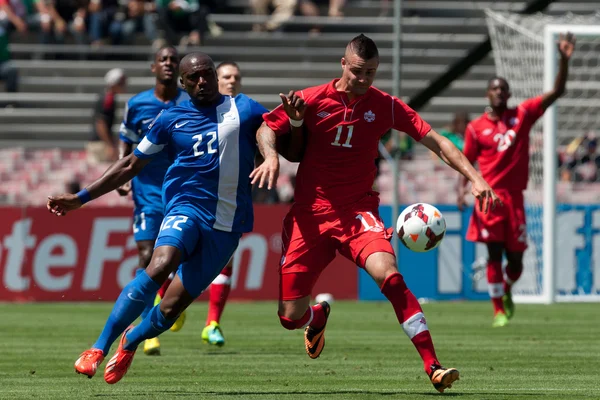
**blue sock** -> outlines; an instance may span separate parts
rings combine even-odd
[[[96,342],[92,347],[101,349],[106,356],[112,344],[116,339],[142,312],[149,300],[147,299],[153,299],[160,286],[160,285],[152,280],[144,270],[123,289],[117,300],[100,336]]]
[[[154,306],[154,302],[155,296],[154,297],[150,297],[145,300],[149,300],[146,304],[146,306],[142,312],[141,315],[141,319],[144,319],[148,314],[153,307]],[[143,272],[146,270],[142,268],[138,268],[135,273],[136,278]]]
[[[148,315],[140,324],[126,334],[127,344],[123,347],[128,350],[135,350],[142,341],[156,337],[167,330],[176,322],[177,318],[170,320],[166,319],[160,310],[160,305],[157,305],[152,309]]]

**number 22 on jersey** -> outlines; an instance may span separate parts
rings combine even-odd
[[[354,125],[338,125],[335,140],[330,144],[334,146],[339,146],[349,148],[353,147],[350,143],[352,138]],[[344,141],[343,134],[346,130],[347,132],[345,135],[345,142],[341,145],[340,140]]]
[[[193,146],[194,156],[200,156],[204,155],[205,151],[199,149],[203,141],[203,134],[193,135],[192,139],[197,139]],[[207,143],[207,151],[206,153],[211,154],[216,153],[218,150],[213,148],[213,144],[217,138],[217,134],[214,130],[213,132],[208,132],[205,136],[210,138]]]

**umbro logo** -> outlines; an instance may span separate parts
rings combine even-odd
[[[176,123],[175,126],[175,128],[180,128],[184,126],[185,125],[191,121],[185,121],[181,123]]]
[[[318,116],[321,118],[325,118],[331,115],[331,114],[325,111],[320,111],[322,112],[317,113],[317,117]]]

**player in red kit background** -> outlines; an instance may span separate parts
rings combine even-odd
[[[488,81],[487,95],[490,105],[488,111],[468,125],[465,134],[464,153],[470,162],[478,162],[483,178],[487,181],[502,200],[503,205],[486,214],[477,209],[474,210],[466,236],[468,240],[486,243],[488,250],[487,276],[489,293],[494,307],[493,327],[501,327],[507,325],[514,312],[514,305],[511,294],[511,287],[521,275],[523,268],[523,254],[527,247],[527,236],[523,192],[527,188],[529,161],[529,134],[533,125],[554,102],[564,93],[568,72],[568,62],[574,50],[575,40],[573,34],[560,35],[558,46],[560,57],[560,65],[553,90],[539,96],[525,100],[515,108],[508,108],[507,103],[510,96],[509,84],[504,78],[496,77]],[[467,182],[462,176],[459,185],[458,205],[461,210],[465,204],[464,198]],[[502,268],[503,253],[508,261],[503,277]]]
[[[442,392],[460,377],[456,368],[443,368],[437,358],[424,315],[417,300],[407,287],[397,268],[396,259],[386,230],[378,212],[379,200],[378,193],[371,190],[376,172],[375,160],[381,136],[391,128],[403,131],[433,151],[472,182],[473,193],[485,209],[496,204],[497,196],[460,151],[448,140],[437,133],[402,101],[371,86],[379,64],[379,56],[375,42],[361,34],[350,42],[341,61],[342,77],[326,84],[280,96],[283,104],[263,117],[265,121],[257,134],[258,147],[265,152],[265,162],[254,170],[250,177],[261,186],[266,183],[270,189],[274,185],[279,166],[276,147],[281,148],[276,136],[287,137],[288,159],[301,157],[295,191],[295,202],[283,223],[283,252],[280,264],[280,297],[278,314],[282,325],[289,330],[305,328],[305,345],[307,354],[313,359],[319,357],[324,346],[324,332],[330,309],[325,301],[310,307],[310,294],[320,274],[334,258],[338,252],[368,272],[391,302],[400,323],[423,360],[425,370],[437,390]]]

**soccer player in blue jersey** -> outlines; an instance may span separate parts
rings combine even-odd
[[[220,324],[220,320],[230,292],[233,263],[233,256],[220,273],[211,284],[209,289],[210,293],[208,303],[208,312],[205,327],[201,334],[202,341],[205,343],[222,347],[225,343],[225,339]],[[217,74],[220,94],[236,97],[241,91],[242,76],[239,66],[234,62],[224,61],[217,66]]]
[[[126,104],[123,121],[120,127],[120,159],[132,153],[134,145],[139,144],[144,137],[150,125],[162,110],[172,108],[190,98],[183,89],[179,88],[177,82],[179,62],[179,56],[175,47],[165,47],[156,52],[151,70],[155,77],[155,87],[133,96]],[[154,158],[153,162],[140,171],[138,175],[117,190],[120,195],[128,195],[131,191],[134,203],[133,224],[134,238],[136,242],[139,256],[139,268],[135,274],[140,273],[149,265],[156,240],[163,217],[162,188],[164,177],[171,163],[166,151],[162,151]],[[144,353],[150,355],[160,355],[160,343],[157,337],[144,341]],[[171,331],[177,331],[182,328],[186,313],[182,313],[176,323],[171,327]],[[155,299],[151,298],[140,316],[145,317],[155,304]],[[156,304],[161,299],[157,295]]]
[[[242,233],[251,231],[253,226],[250,174],[253,170],[256,147],[256,132],[262,122],[262,114],[268,110],[243,94],[233,98],[219,94],[215,65],[208,55],[197,52],[189,54],[182,59],[180,66],[181,83],[191,99],[160,114],[151,125],[147,134],[133,153],[117,161],[96,181],[76,194],[64,194],[48,197],[47,209],[60,217],[86,203],[119,187],[134,177],[165,148],[173,161],[166,174],[162,192],[165,214],[149,266],[125,287],[118,298],[99,338],[90,349],[82,353],[75,364],[76,372],[92,377],[107,354],[112,343],[122,333],[117,351],[106,365],[104,378],[107,383],[114,384],[123,378],[132,362],[137,347],[142,341],[159,335],[171,327],[177,318],[214,279],[230,259],[238,244]],[[144,310],[148,298],[152,298],[172,271],[178,272],[159,305],[154,307],[137,327],[129,326]]]

